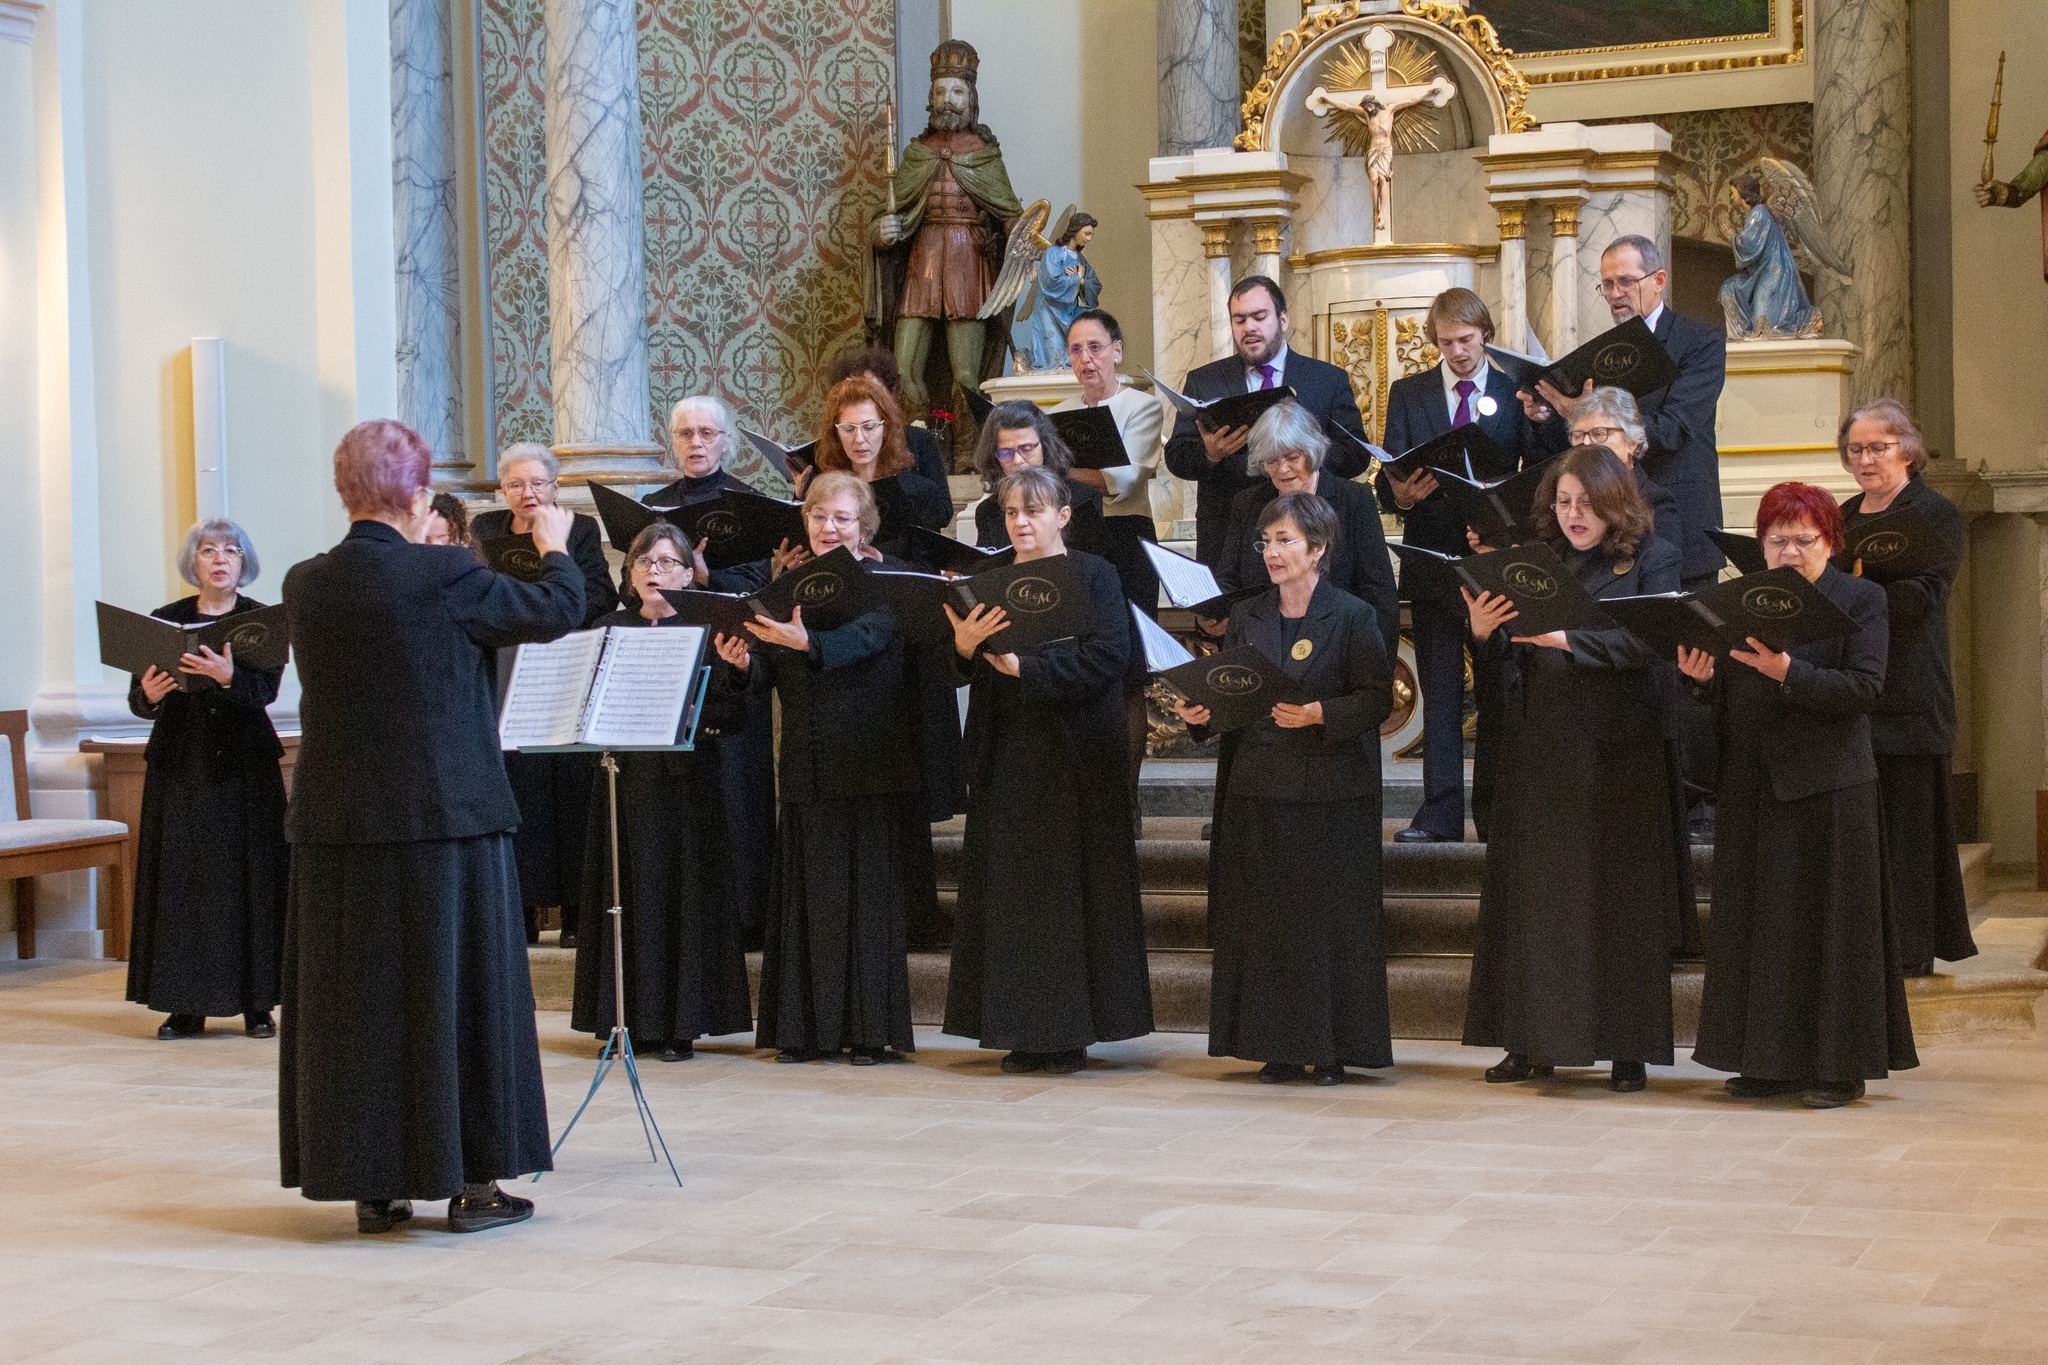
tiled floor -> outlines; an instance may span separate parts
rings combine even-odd
[[[1922,1068],[1873,1087],[1868,1103],[1833,1113],[1729,1101],[1712,1074],[1685,1064],[1627,1098],[1582,1075],[1544,1089],[1481,1085],[1489,1055],[1440,1044],[1399,1044],[1400,1067],[1336,1090],[1252,1085],[1246,1065],[1207,1059],[1200,1038],[1168,1035],[1100,1049],[1100,1068],[1070,1080],[1001,1077],[991,1056],[934,1034],[908,1067],[776,1066],[735,1043],[645,1070],[654,1106],[685,1175],[679,1191],[649,1162],[623,1088],[610,1082],[521,1227],[464,1238],[444,1234],[433,1206],[402,1235],[358,1239],[345,1206],[310,1204],[276,1186],[273,1045],[226,1032],[184,1044],[154,1042],[155,1017],[120,1002],[120,972],[71,963],[0,973],[0,1360],[228,1364],[257,1361],[640,1362],[1315,1362],[1482,1360],[2048,1362],[2048,1042],[2008,1040],[1927,1047]],[[555,1123],[582,1097],[595,1047],[544,1014],[542,1032]]]

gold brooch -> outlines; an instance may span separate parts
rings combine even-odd
[[[1634,562],[1632,558],[1626,558],[1615,563],[1613,567],[1613,572],[1616,577],[1627,575],[1634,568]]]
[[[1306,638],[1298,640],[1291,648],[1291,657],[1296,661],[1302,661],[1309,658],[1313,650],[1313,643]]]

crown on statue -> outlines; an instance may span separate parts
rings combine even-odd
[[[977,81],[979,60],[978,54],[973,46],[964,40],[948,39],[937,46],[931,55],[931,79],[936,80],[946,77],[960,78],[970,82]]]

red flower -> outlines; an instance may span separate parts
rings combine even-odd
[[[934,407],[929,410],[933,420],[949,422],[955,420],[955,414],[948,410]]]

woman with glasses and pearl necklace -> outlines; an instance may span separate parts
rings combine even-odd
[[[1797,1094],[1809,1108],[1836,1108],[1862,1098],[1866,1081],[1917,1065],[1883,875],[1882,816],[1869,713],[1884,690],[1889,642],[1885,590],[1830,565],[1845,543],[1841,513],[1830,495],[1811,485],[1784,482],[1768,490],[1759,503],[1756,531],[1770,569],[1791,567],[1854,622],[1851,633],[1777,653],[1754,640],[1725,659],[1680,647],[1679,670],[1718,707],[1721,753],[1711,924],[1695,1061],[1728,1073],[1727,1091],[1740,1099]]]
[[[706,647],[705,662],[716,664],[693,751],[617,754],[620,921],[592,910],[577,943],[571,1027],[605,1040],[616,1021],[610,930],[617,923],[623,934],[627,1023],[641,1051],[660,1050],[664,1062],[689,1059],[696,1038],[747,1032],[753,1021],[739,920],[734,910],[737,850],[723,817],[717,748],[709,741],[744,721],[733,674]],[[676,609],[662,593],[690,588],[694,581],[694,548],[685,533],[664,520],[644,527],[626,550],[622,607],[593,623],[593,627],[663,627],[679,624]],[[586,839],[582,904],[595,908],[612,904],[610,803],[602,787],[593,795]]]
[[[506,772],[522,817],[514,838],[529,945],[538,942],[541,912],[548,906],[560,907],[562,947],[573,947],[580,916],[578,901],[584,880],[582,858],[590,795],[598,772],[594,757],[580,754],[510,754],[505,754]],[[524,441],[507,447],[498,458],[499,489],[507,506],[478,513],[471,521],[469,543],[482,557],[489,542],[511,535],[531,534],[540,508],[559,506],[559,462],[548,446]],[[566,548],[585,579],[585,626],[615,609],[618,601],[597,521],[588,515],[574,513]]]
[[[1960,874],[1954,816],[1950,807],[1949,770],[1956,725],[1947,618],[1948,598],[1962,558],[1965,532],[1960,511],[1919,477],[1927,459],[1926,445],[1905,406],[1895,399],[1881,398],[1854,411],[1842,422],[1837,442],[1843,464],[1862,490],[1842,504],[1846,534],[1852,539],[1869,520],[1896,509],[1924,526],[1936,551],[1921,572],[1885,583],[1890,642],[1885,687],[1870,715],[1885,833],[1885,860],[1901,963],[1906,976],[1932,975],[1935,960],[1956,961],[1976,955]]]
[[[1484,1074],[1488,1082],[1515,1082],[1608,1061],[1611,1090],[1642,1091],[1648,1064],[1673,1064],[1673,1030],[1669,967],[1674,926],[1693,920],[1693,889],[1676,788],[1676,767],[1666,739],[1667,677],[1650,651],[1621,629],[1515,634],[1516,607],[1505,597],[1463,591],[1471,633],[1501,669],[1500,770],[1490,829],[1463,1043],[1505,1048],[1507,1056]],[[1602,444],[1583,443],[1550,464],[1534,499],[1535,536],[1555,550],[1567,573],[1594,599],[1678,591],[1681,562],[1678,548],[1652,534],[1652,517],[1626,464]]]

